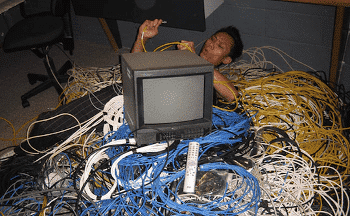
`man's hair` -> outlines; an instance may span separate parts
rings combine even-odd
[[[217,32],[214,33],[216,34],[220,32],[222,32],[226,33],[231,36],[234,41],[234,46],[232,46],[232,47],[228,55],[228,56],[232,58],[232,62],[236,61],[234,60],[236,59],[242,55],[243,49],[243,44],[240,35],[239,31],[236,27],[230,26],[219,29]]]

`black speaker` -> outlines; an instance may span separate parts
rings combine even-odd
[[[76,15],[102,18],[128,21],[138,23],[143,23],[146,19],[150,20],[157,19],[162,19],[167,22],[161,25],[164,26],[204,32],[206,29],[204,7],[204,0],[72,0],[73,7]]]

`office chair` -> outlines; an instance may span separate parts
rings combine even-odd
[[[4,52],[12,52],[30,49],[34,54],[43,60],[48,75],[36,74],[27,74],[29,83],[33,85],[38,81],[42,82],[33,89],[21,96],[22,104],[23,107],[27,107],[30,105],[28,99],[53,86],[54,86],[58,94],[61,95],[63,91],[61,83],[67,82],[68,78],[69,78],[66,72],[72,67],[72,63],[68,61],[57,71],[52,60],[49,55],[49,51],[53,45],[63,45],[63,49],[69,51],[70,55],[73,55],[74,43],[70,9],[70,0],[27,0],[21,4],[20,9],[23,19],[13,25],[6,34],[3,43],[3,48]]]

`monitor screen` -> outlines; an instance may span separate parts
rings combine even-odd
[[[193,120],[203,118],[204,97],[204,75],[194,75],[190,76],[181,76],[146,79],[142,79],[143,91],[143,116],[144,124],[156,124],[174,122],[180,122]]]

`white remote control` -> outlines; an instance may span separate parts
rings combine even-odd
[[[183,192],[186,193],[194,193],[195,189],[196,178],[198,162],[199,146],[200,146],[198,142],[190,142],[189,144],[187,158],[186,168],[186,172],[184,181],[184,185]]]

